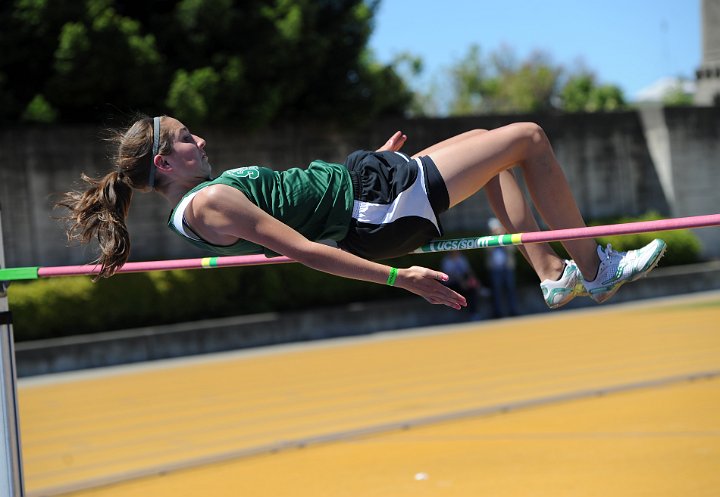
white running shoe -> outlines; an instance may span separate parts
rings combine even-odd
[[[559,280],[543,280],[540,285],[545,301],[549,308],[556,309],[566,304],[577,296],[588,295],[583,285],[581,272],[573,260],[565,260],[565,267]]]
[[[634,281],[644,276],[656,266],[666,249],[666,243],[660,239],[655,239],[644,247],[626,252],[618,252],[613,250],[610,244],[604,249],[600,246],[596,247],[598,255],[601,260],[595,280],[591,281],[584,280],[584,285],[591,298],[600,303],[604,302],[614,295],[624,283]]]

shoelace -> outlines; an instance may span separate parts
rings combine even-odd
[[[608,243],[604,251],[605,257],[606,259],[610,259],[614,256],[620,253],[617,251],[612,249],[612,244]]]

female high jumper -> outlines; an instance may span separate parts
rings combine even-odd
[[[425,298],[429,302],[459,309],[467,304],[465,298],[443,284],[448,276],[436,270],[417,266],[398,269],[375,261],[405,254],[441,235],[440,215],[485,187],[492,207],[508,233],[540,230],[510,168],[516,166],[522,173],[536,209],[551,229],[579,228],[585,225],[565,176],[541,127],[533,123],[516,123],[488,131],[476,129],[441,142],[410,156],[399,152],[407,137],[398,131],[377,151],[354,151],[342,165],[316,160],[307,167],[277,171],[261,166],[238,167],[214,177],[203,139],[171,116],[142,117],[116,136],[117,147],[111,172],[98,179],[82,175],[88,189],[66,193],[58,205],[68,208],[68,238],[87,242],[98,239],[101,276],[112,276],[127,260],[131,249],[126,219],[134,190],[159,192],[172,206],[168,227],[193,244],[221,255],[264,254],[270,256],[281,254],[314,269],[348,278],[397,286]],[[607,300],[625,283],[639,279],[656,266],[666,248],[660,238],[637,250],[619,252],[588,239],[562,242],[572,259],[564,260],[547,244],[527,244],[520,249],[537,274],[546,304],[556,309],[581,294],[601,303]],[[336,246],[319,242],[334,241]]]

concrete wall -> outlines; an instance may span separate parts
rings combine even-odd
[[[208,153],[217,171],[242,165],[262,164],[280,169],[291,166],[304,166],[315,158],[341,162],[348,153],[357,148],[377,148],[394,130],[401,129],[410,136],[405,151],[414,152],[443,139],[473,128],[492,128],[515,121],[530,120],[540,123],[547,133],[566,172],[585,218],[641,214],[649,210],[673,217],[718,212],[720,186],[718,176],[720,108],[673,108],[641,113],[633,111],[603,114],[508,116],[486,116],[444,119],[387,120],[379,123],[371,130],[351,132],[320,125],[289,125],[249,135],[227,128],[193,129],[208,140]],[[61,225],[53,217],[59,214],[52,209],[54,196],[78,184],[81,171],[95,176],[108,170],[107,152],[100,129],[86,126],[40,127],[16,127],[0,129],[0,192],[7,266],[84,264],[93,258],[92,249],[67,247]],[[170,207],[157,195],[137,194],[133,200],[129,222],[133,246],[131,261],[201,256],[200,252],[181,240],[164,227]],[[491,214],[483,194],[470,199],[448,213],[443,221],[447,231],[464,230],[487,233],[486,220]],[[705,256],[720,257],[720,229],[697,230],[705,243]]]
[[[671,214],[676,217],[720,212],[720,122],[718,109],[704,109],[698,112],[687,112],[682,109],[665,109],[665,117],[670,138],[670,150],[672,169],[672,180],[674,191]],[[703,243],[707,256],[720,257],[720,227],[707,229],[697,230],[698,235]]]
[[[696,71],[696,92],[693,99],[697,105],[716,105],[720,103],[720,0],[702,0],[702,63]]]

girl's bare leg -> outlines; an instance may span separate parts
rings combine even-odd
[[[495,215],[508,233],[531,232],[540,230],[512,171],[507,169],[491,179],[484,187],[491,207]],[[561,276],[564,266],[564,262],[546,242],[518,247],[521,252],[530,265],[534,268],[540,279],[556,279]],[[420,152],[414,156],[428,155],[439,149],[474,137],[488,131],[483,129],[475,129],[461,134],[436,144]]]
[[[508,233],[518,233],[539,231],[540,229],[519,186],[512,170],[505,170],[490,180],[484,188],[491,206],[496,216]],[[535,270],[541,281],[545,279],[557,280],[562,275],[564,268],[564,262],[547,243],[520,245],[519,248],[521,252]]]
[[[541,128],[534,123],[517,123],[483,133],[473,133],[465,139],[444,142],[420,153],[430,155],[440,171],[448,190],[451,207],[477,192],[502,172],[517,164],[522,168],[525,180],[534,203],[546,223],[553,229],[584,227],[585,223],[574,200],[568,183]],[[596,244],[592,239],[564,242],[564,246],[588,279],[594,279],[599,261],[595,252]],[[508,214],[507,221],[519,223],[511,225],[520,228],[532,218],[524,200],[513,193],[514,178],[505,176],[498,179],[501,194],[505,194],[504,185],[508,190],[508,196],[503,198],[503,203]],[[561,269],[555,268],[547,249],[541,249],[536,257],[527,254],[541,279],[557,279]],[[534,231],[536,226],[528,225],[531,229],[519,229],[519,231]]]

